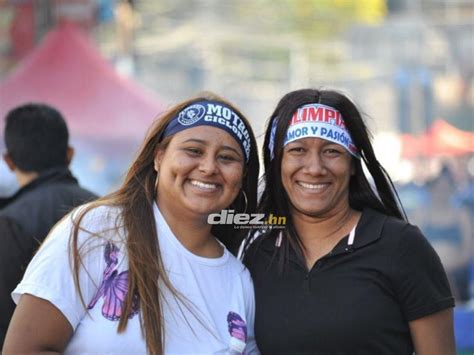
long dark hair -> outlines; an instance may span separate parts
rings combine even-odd
[[[79,288],[79,273],[84,255],[78,243],[78,233],[82,229],[81,222],[87,213],[99,206],[113,206],[119,208],[120,213],[116,221],[117,232],[124,229],[127,233],[126,246],[129,264],[129,277],[128,292],[118,326],[118,333],[125,331],[133,305],[134,297],[138,296],[141,312],[140,316],[142,332],[145,338],[148,354],[163,354],[164,327],[159,280],[177,297],[180,296],[172,285],[163,266],[156,231],[153,209],[156,175],[154,168],[154,159],[159,149],[165,149],[173,136],[161,140],[162,134],[168,124],[181,110],[197,101],[210,100],[221,102],[228,105],[240,115],[246,125],[251,137],[251,147],[249,160],[245,167],[242,188],[246,195],[246,200],[240,193],[232,203],[231,208],[238,212],[255,213],[256,206],[259,165],[256,141],[249,123],[239,110],[223,99],[211,93],[205,93],[197,97],[183,102],[162,113],[152,126],[135,160],[132,164],[121,187],[116,191],[88,205],[80,211],[75,219],[71,245],[72,249],[75,285]],[[230,225],[220,225],[212,227],[212,232],[234,255],[244,236],[244,231],[239,232]],[[81,292],[81,301],[85,304]]]
[[[286,133],[292,116],[297,109],[305,104],[320,103],[337,109],[341,114],[354,143],[361,155],[361,160],[352,157],[355,168],[355,174],[350,178],[349,187],[349,205],[354,209],[359,211],[367,207],[377,210],[387,215],[402,219],[406,219],[392,181],[385,170],[376,158],[371,142],[371,136],[360,112],[352,101],[340,92],[329,90],[301,89],[287,94],[281,99],[267,123],[263,151],[265,172],[262,181],[265,185],[259,205],[257,210],[261,213],[285,216],[287,221],[285,241],[279,249],[280,261],[288,255],[289,247],[294,248],[301,256],[300,241],[292,221],[289,206],[289,200],[282,183],[281,174],[281,165],[284,137]],[[273,157],[270,151],[270,137],[274,120],[277,120]],[[373,189],[363,170],[362,162],[364,163],[374,182]],[[275,236],[279,230],[270,230],[263,238]]]

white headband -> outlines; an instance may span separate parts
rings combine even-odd
[[[283,146],[300,139],[312,137],[324,139],[343,146],[350,154],[359,159],[360,157],[358,150],[354,144],[350,135],[346,127],[342,116],[339,111],[334,108],[321,104],[316,103],[305,105],[297,109],[290,121],[284,140]],[[274,118],[272,125],[269,146],[271,158],[274,159],[274,149],[276,130],[278,119]]]

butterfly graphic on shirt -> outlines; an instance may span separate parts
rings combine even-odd
[[[97,293],[86,308],[90,309],[94,308],[99,299],[103,298],[102,315],[107,319],[113,321],[119,320],[122,314],[124,304],[128,290],[128,270],[118,273],[117,268],[119,257],[119,250],[113,243],[109,242],[105,245],[104,258],[106,263],[106,267],[104,271],[102,280]],[[138,296],[134,294],[132,302],[132,309],[128,317],[130,319],[138,313],[139,309],[139,303]]]
[[[228,330],[231,337],[229,346],[231,346],[229,350],[231,354],[239,354],[243,353],[246,345],[247,337],[247,327],[246,323],[239,314],[231,311],[227,316]]]

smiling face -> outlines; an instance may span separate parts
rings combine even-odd
[[[159,181],[157,195],[157,201],[160,208],[165,208],[173,212],[173,214],[190,215],[195,214],[205,216],[211,213],[217,212],[229,206],[237,196],[241,187],[244,168],[244,155],[239,145],[231,135],[221,129],[208,126],[199,126],[182,131],[174,135],[166,148],[159,151],[155,159],[155,166],[159,172]]]
[[[282,182],[290,201],[290,209],[292,213],[298,213],[318,217],[330,216],[336,212],[349,207],[349,180],[354,171],[350,154],[340,145],[318,138],[304,138],[288,144],[284,147],[281,165],[281,174]]]

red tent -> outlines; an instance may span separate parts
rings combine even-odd
[[[81,137],[111,140],[138,140],[144,137],[147,129],[154,118],[163,108],[150,94],[131,81],[118,75],[84,34],[72,25],[64,24],[48,34],[40,46],[19,64],[15,71],[0,84],[0,117],[4,117],[11,108],[26,102],[46,102],[58,108],[65,116],[73,137]]]
[[[426,133],[416,136],[405,134],[401,135],[402,145],[402,157],[406,158],[423,157],[446,156],[456,156],[474,153],[474,133],[463,131],[451,125],[445,121],[438,119],[432,125]]]

